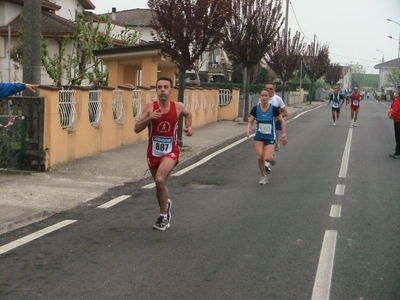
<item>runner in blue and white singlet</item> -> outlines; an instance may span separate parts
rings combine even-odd
[[[344,98],[343,95],[339,94],[339,90],[338,88],[334,88],[334,92],[330,97],[330,99],[328,103],[329,106],[332,101],[332,112],[333,126],[336,126],[336,121],[339,120],[340,114],[340,109],[342,106],[344,102]]]
[[[256,154],[257,154],[258,166],[262,175],[259,185],[268,183],[267,171],[264,165],[264,160],[274,165],[276,161],[275,154],[275,144],[277,140],[276,131],[275,118],[282,122],[282,136],[281,141],[283,145],[287,145],[286,130],[286,124],[278,108],[269,103],[269,96],[267,88],[261,91],[261,102],[257,105],[253,107],[251,111],[247,128],[246,136],[250,138],[254,122],[257,121],[257,126],[254,139]]]

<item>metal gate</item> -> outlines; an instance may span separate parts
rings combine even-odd
[[[24,116],[17,114],[2,114],[6,111],[10,111],[4,108],[4,103],[1,103],[0,110],[1,108],[0,121],[0,168],[13,169],[23,169],[25,157],[24,158],[26,144],[27,126],[27,120]]]

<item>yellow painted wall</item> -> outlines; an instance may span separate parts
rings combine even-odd
[[[234,88],[233,87],[232,94],[232,99],[229,105],[220,107],[219,116],[219,120],[229,120],[233,121],[234,120],[238,117],[239,113],[239,107],[240,89]]]
[[[133,143],[147,140],[148,134],[147,129],[138,134],[133,131],[136,121],[133,115],[132,100],[132,89],[119,87],[123,94],[124,117],[122,122],[118,123],[114,121],[112,103],[114,95],[114,88],[100,87],[103,113],[103,119],[97,127],[90,124],[88,108],[89,102],[89,89],[85,87],[72,87],[75,92],[77,119],[74,127],[69,130],[62,129],[60,122],[59,101],[60,89],[54,88],[47,88],[42,86],[40,90],[41,96],[45,98],[45,138],[44,143],[48,153],[46,170],[61,162],[90,155],[97,152],[110,150]],[[192,112],[193,118],[192,127],[194,128],[218,121],[218,116],[223,116],[224,121],[230,118],[233,120],[238,116],[233,114],[238,111],[239,92],[233,92],[233,98],[231,104],[222,108],[218,106],[218,89],[213,90],[200,88],[189,88],[188,93],[191,105],[187,108]],[[150,98],[150,88],[140,87],[142,94],[142,107]],[[174,88],[172,100],[177,101],[178,90]],[[211,97],[214,92],[214,109],[212,106]],[[206,99],[208,104],[205,108],[204,104]],[[198,98],[197,103],[195,99],[196,93]],[[204,93],[208,98],[203,98]],[[231,109],[231,105],[237,107]]]

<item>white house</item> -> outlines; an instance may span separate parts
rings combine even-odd
[[[226,53],[222,49],[218,48],[203,54],[202,55],[198,62],[200,79],[205,82],[214,81],[224,81],[225,77],[228,76],[229,80],[232,74],[232,66],[227,57]],[[118,8],[112,7],[111,13],[107,13],[102,15],[108,15],[112,20],[118,24],[127,25],[132,29],[140,31],[141,35],[141,43],[145,43],[155,41],[151,33],[155,30],[150,26],[151,14],[150,9],[133,9],[121,11],[117,11]],[[195,75],[194,70],[187,72],[189,78]]]
[[[48,49],[51,55],[59,53],[59,49],[65,37],[73,34],[76,27],[74,23],[76,19],[77,13],[83,13],[87,21],[91,20],[95,23],[98,18],[89,11],[95,9],[95,5],[89,0],[52,0],[54,1],[41,0],[42,10],[42,35],[48,44]],[[15,62],[11,60],[10,51],[16,43],[18,39],[18,31],[23,28],[23,22],[21,18],[23,11],[24,0],[5,0],[0,2],[0,81],[18,81],[22,80],[22,68]],[[52,85],[53,81],[44,69],[42,72],[41,84],[46,85]],[[120,24],[115,23],[112,33],[117,36],[124,27]],[[70,47],[67,51],[73,55]]]
[[[400,64],[399,58],[398,58],[383,62],[374,66],[374,68],[379,70],[379,77],[380,83],[379,85],[385,93],[389,91],[396,91],[397,89],[387,82],[384,79],[386,75],[391,73],[395,70],[399,70],[397,71],[400,72],[399,67],[399,62]]]

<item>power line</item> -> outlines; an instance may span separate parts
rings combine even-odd
[[[310,41],[313,41],[313,39],[308,38],[303,31],[299,23],[295,12],[294,9],[292,2],[290,0],[290,3],[293,13],[295,17],[296,22],[300,30],[305,38]]]
[[[352,57],[346,56],[330,52],[328,53],[330,54],[346,58],[357,60],[360,61],[371,62],[375,63],[374,62],[373,60],[368,60]]]

